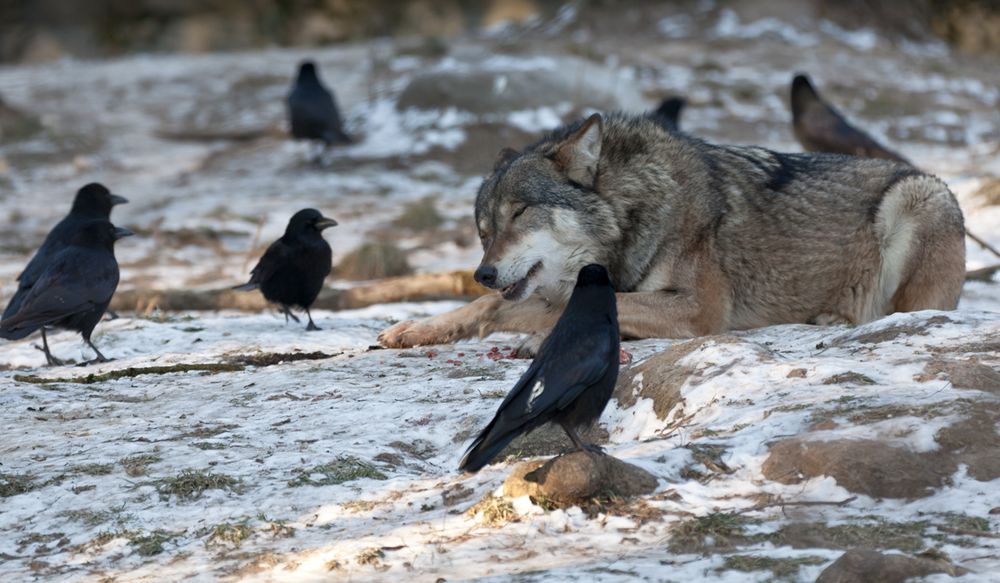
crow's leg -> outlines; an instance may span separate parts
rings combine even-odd
[[[282,312],[284,313],[286,322],[287,323],[290,317],[295,323],[300,323],[299,318],[292,313],[288,305],[282,305]]]
[[[65,364],[64,361],[53,356],[50,351],[47,341],[46,332],[44,327],[42,327],[41,332],[42,339],[43,343],[43,351],[46,357],[47,363],[50,366],[59,366]]]
[[[307,312],[308,320],[308,324],[306,328],[307,331],[319,331],[322,329],[315,325],[312,318],[311,314],[308,308],[304,310]]]
[[[120,318],[119,314],[116,311],[109,309],[106,311],[107,319],[110,320],[114,320]]]
[[[559,423],[571,440],[578,451],[585,451],[593,453],[601,454],[605,453],[602,448],[594,444],[587,444],[580,438],[572,426],[564,422],[559,422]]]
[[[79,366],[84,366],[97,363],[103,363],[108,362],[112,359],[109,359],[102,354],[89,338],[85,338],[86,343],[97,355],[95,359],[80,364]]]

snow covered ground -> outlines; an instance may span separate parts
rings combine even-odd
[[[947,431],[973,418],[1000,423],[1000,386],[955,380],[963,366],[1000,367],[1000,294],[995,283],[972,282],[957,312],[896,315],[858,329],[781,326],[686,343],[664,340],[627,343],[636,359],[602,421],[610,453],[657,474],[662,488],[648,498],[565,508],[490,499],[517,459],[466,477],[454,470],[468,440],[488,419],[528,362],[497,357],[511,336],[401,352],[371,348],[388,322],[452,309],[454,302],[377,306],[359,311],[315,314],[323,332],[308,334],[274,314],[158,313],[102,322],[95,341],[114,362],[99,366],[43,368],[35,339],[5,344],[0,352],[0,576],[7,580],[439,580],[738,581],[811,580],[851,545],[946,557],[970,571],[960,580],[985,581],[1000,570],[1000,477],[943,445]],[[671,92],[690,97],[681,125],[697,136],[794,150],[784,97],[793,71],[808,70],[829,97],[863,126],[947,181],[960,197],[970,229],[1000,248],[1000,205],[974,193],[999,172],[998,70],[927,47],[892,47],[861,32],[826,26],[803,32],[777,20],[746,22],[724,13],[701,38],[682,20],[661,23],[663,39],[596,39],[582,57],[580,44],[544,39],[516,47],[481,40],[456,43],[445,57],[420,55],[383,41],[312,52],[279,50],[198,57],[174,56],[0,68],[0,94],[8,104],[37,115],[47,129],[23,140],[0,143],[0,282],[9,294],[14,276],[80,185],[96,179],[132,200],[112,217],[141,234],[120,244],[124,288],[219,288],[242,281],[257,250],[279,234],[292,211],[312,205],[341,222],[329,235],[337,259],[359,244],[384,235],[405,204],[431,196],[445,221],[436,233],[404,232],[393,235],[418,271],[474,267],[480,257],[470,221],[475,190],[502,138],[484,136],[484,127],[523,142],[569,114],[608,102],[636,110]],[[958,466],[931,489],[911,499],[866,495],[831,478],[780,479],[767,469],[773,445],[795,437],[826,442],[865,440]],[[471,69],[513,78],[520,70],[563,76],[580,85],[576,98],[486,114],[455,110],[399,110],[400,95],[416,75]],[[267,133],[282,126],[282,99],[297,61],[313,56],[338,94],[356,143],[313,165],[306,147]],[[650,380],[634,373],[655,354],[678,349],[679,398],[667,406],[642,394]],[[76,335],[54,334],[53,352],[79,360],[91,357]],[[258,132],[251,140],[177,140],[167,135]],[[997,259],[970,241],[968,268],[992,265]],[[987,430],[973,452],[995,452]]]

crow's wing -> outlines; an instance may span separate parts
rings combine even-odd
[[[585,390],[604,376],[613,359],[619,358],[614,346],[617,340],[615,327],[609,318],[598,322],[583,323],[562,319],[544,343],[532,364],[504,399],[493,419],[470,446],[460,465],[462,469],[477,471],[491,460],[517,435],[546,421],[558,410],[569,405]]]
[[[526,384],[520,389],[529,391],[523,412],[510,421],[529,422],[534,418],[565,407],[578,398],[581,393],[604,376],[611,364],[611,360],[619,358],[614,349],[615,342],[613,326],[604,324],[583,326],[571,321],[559,334],[553,333],[543,346],[540,355],[544,354],[544,359],[530,386]],[[536,389],[538,382],[543,384]]]
[[[250,279],[248,283],[234,288],[241,291],[246,291],[255,289],[265,282],[271,279],[275,272],[283,265],[293,260],[293,253],[291,247],[285,243],[282,239],[278,239],[270,245],[256,265],[252,270]]]
[[[117,265],[113,255],[83,252],[68,249],[57,254],[24,298],[20,309],[16,314],[0,323],[0,334],[8,338],[19,338],[25,336],[40,327],[72,315],[91,310],[110,301],[118,284],[119,276]]]

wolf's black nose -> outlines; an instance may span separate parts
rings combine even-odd
[[[474,275],[475,280],[485,287],[492,288],[496,283],[498,272],[495,266],[481,265],[476,271]]]

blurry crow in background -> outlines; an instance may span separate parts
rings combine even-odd
[[[322,238],[322,229],[338,225],[335,220],[324,217],[316,209],[305,209],[296,213],[290,220],[283,235],[268,248],[252,271],[250,282],[232,289],[240,291],[260,289],[266,300],[280,305],[287,319],[300,320],[289,310],[293,305],[304,309],[309,319],[307,330],[319,330],[312,320],[309,309],[317,297],[331,268],[332,253],[329,244]]]
[[[295,139],[316,140],[322,141],[326,146],[352,142],[351,138],[343,132],[340,114],[332,93],[320,82],[314,62],[306,61],[300,65],[298,76],[287,99],[291,134]]]
[[[898,154],[884,147],[866,133],[850,125],[840,113],[820,97],[807,76],[800,74],[794,77],[791,87],[791,105],[793,120],[793,130],[796,138],[806,151],[836,153],[893,160],[905,163],[910,163]]]
[[[684,98],[675,96],[663,100],[656,110],[649,112],[648,116],[667,130],[675,131],[680,129],[679,124],[679,118],[682,108],[687,104]]]
[[[114,253],[114,241],[133,234],[126,229],[116,227],[106,219],[94,219],[78,224],[64,245],[48,257],[34,284],[23,296],[17,313],[0,321],[0,337],[11,340],[23,338],[46,325],[80,332],[84,340],[97,354],[96,362],[104,362],[108,360],[91,341],[91,333],[108,307],[119,281],[119,268]],[[51,355],[43,330],[43,348],[49,365],[63,363]]]
[[[18,287],[1,318],[6,320],[17,313],[25,297],[45,269],[50,258],[65,247],[81,225],[94,219],[109,219],[112,206],[129,202],[126,198],[113,194],[101,184],[92,183],[84,186],[77,192],[70,211],[49,233],[41,246],[18,277]],[[47,344],[44,329],[42,330],[43,344]]]
[[[567,307],[550,334],[545,340],[531,365],[501,404],[494,418],[472,444],[460,464],[460,469],[474,473],[487,464],[517,436],[528,432],[549,421],[559,423],[579,450],[593,450],[597,447],[585,444],[576,433],[576,428],[592,424],[599,419],[613,392],[618,375],[620,341],[615,292],[604,266],[591,264],[581,270]]]

